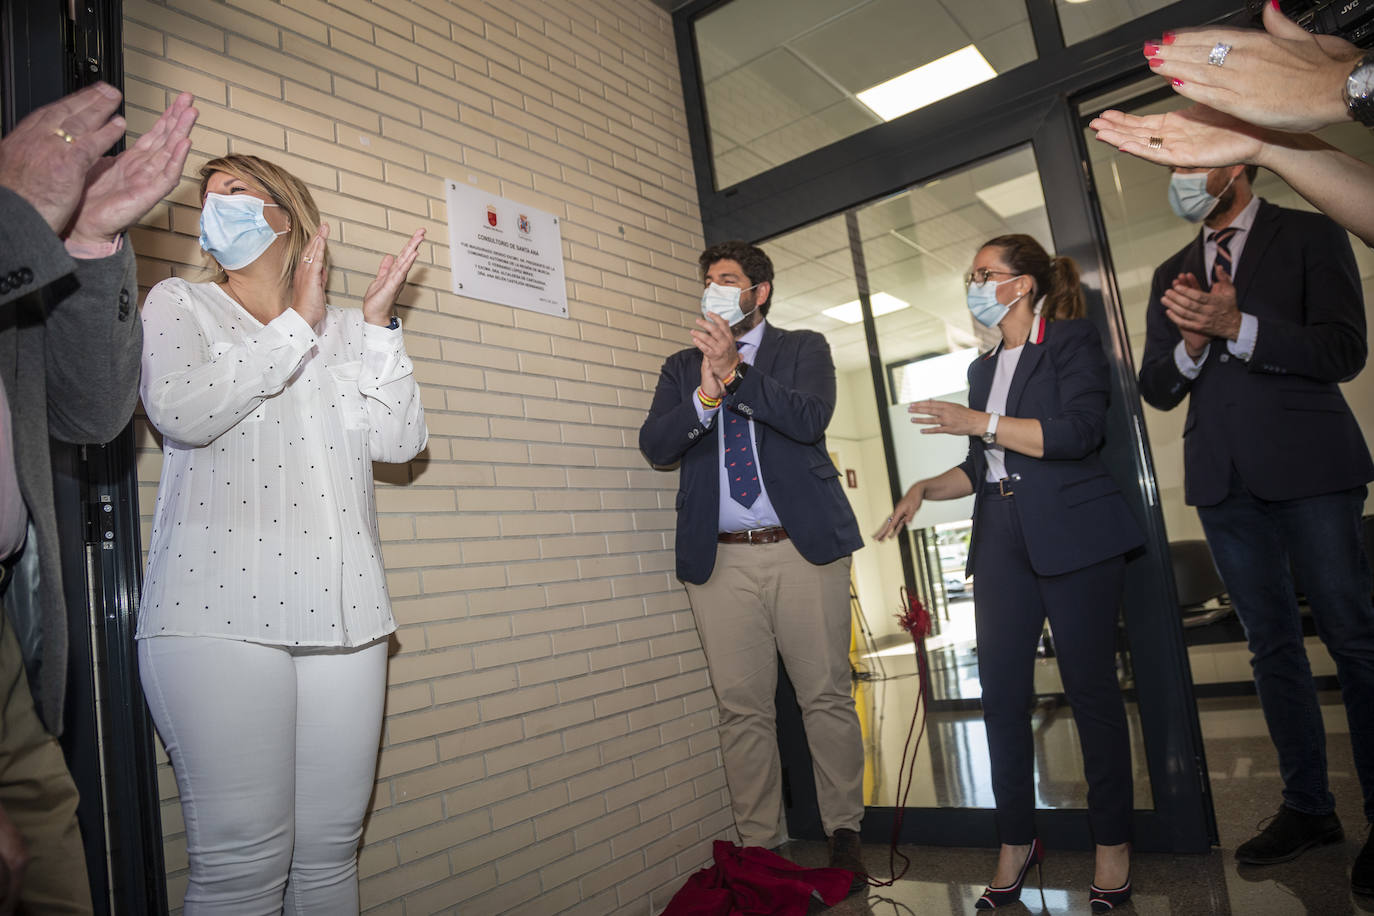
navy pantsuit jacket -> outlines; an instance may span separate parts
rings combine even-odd
[[[824,564],[848,555],[863,545],[858,526],[826,448],[824,433],[833,413],[836,395],[835,370],[825,337],[810,330],[785,331],[767,324],[755,360],[734,394],[725,396],[716,424],[728,410],[753,420],[756,449],[764,485],[781,522],[800,554],[811,563]],[[699,585],[709,580],[715,563],[719,522],[719,432],[699,422],[693,400],[700,381],[701,352],[693,346],[670,355],[663,365],[650,410],[640,430],[639,447],[652,464],[662,469],[681,463],[677,498],[676,563],[678,578]]]
[[[1007,476],[1012,478],[1013,499],[1033,570],[1040,575],[1061,575],[1125,553],[1143,543],[1141,532],[1119,489],[1100,458],[1109,398],[1109,373],[1098,332],[1089,321],[1081,319],[1045,322],[1042,342],[1028,341],[1017,365],[1008,394],[1006,416],[1039,420],[1043,431],[1044,457],[1036,458],[1009,450],[1004,451]],[[972,362],[969,369],[969,407],[985,410],[1001,345]],[[980,437],[971,435],[968,456],[960,467],[974,485],[976,521],[987,468],[986,447]],[[974,525],[966,573],[976,575],[975,566],[984,566],[984,574],[996,576],[997,558],[978,554],[978,525]]]
[[[1164,312],[1161,297],[1178,274],[1190,271],[1205,283],[1203,234],[1156,269],[1147,312],[1147,337],[1139,378],[1142,397],[1155,408],[1169,410],[1188,397],[1188,413],[1184,424],[1185,495],[1188,505],[1211,506],[1227,497],[1233,466],[1249,491],[1265,501],[1295,499],[1353,488],[1374,479],[1374,463],[1358,425],[1338,386],[1362,370],[1367,356],[1365,311],[1358,270],[1346,232],[1325,215],[1281,208],[1262,201],[1234,277],[1239,309],[1258,318],[1256,345],[1248,364],[1230,354],[1224,341],[1213,341],[1198,377],[1191,381],[1178,372],[1173,353],[1182,335]]]

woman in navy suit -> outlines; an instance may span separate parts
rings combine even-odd
[[[1002,343],[970,364],[969,407],[939,400],[911,404],[912,422],[927,424],[923,432],[969,436],[969,453],[963,464],[913,485],[874,538],[884,540],[910,521],[925,499],[946,500],[976,494],[967,573],[976,574],[975,609],[982,700],[1001,844],[996,875],[976,906],[987,910],[1018,901],[1025,874],[1044,857],[1034,824],[1033,741],[1029,712],[1037,644],[1047,615],[1053,629],[1062,681],[1078,727],[1088,785],[1088,806],[1096,843],[1096,870],[1090,897],[1095,912],[1107,911],[1129,898],[1129,833],[1133,794],[1128,729],[1115,669],[1115,633],[1124,577],[1124,554],[1143,543],[1136,522],[1100,458],[1109,394],[1108,367],[1097,330],[1088,320],[1077,268],[1072,259],[1051,256],[1029,235],[995,237],[980,248],[965,282],[973,318],[1002,332]]]

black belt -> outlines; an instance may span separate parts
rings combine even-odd
[[[1006,477],[994,482],[985,481],[983,485],[983,495],[990,496],[1009,497],[1013,495],[1013,486],[1016,482],[1014,478]]]
[[[775,543],[789,538],[788,534],[782,526],[773,526],[734,532],[724,532],[718,534],[718,541],[722,543],[761,545]]]

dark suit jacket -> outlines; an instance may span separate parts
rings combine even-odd
[[[1139,377],[1142,397],[1152,406],[1167,411],[1188,397],[1188,413],[1184,424],[1185,494],[1188,505],[1211,506],[1226,497],[1233,465],[1250,492],[1265,500],[1293,499],[1353,488],[1374,478],[1374,464],[1360,430],[1336,383],[1353,378],[1364,366],[1367,354],[1365,314],[1358,270],[1346,232],[1324,215],[1280,208],[1262,201],[1234,278],[1240,310],[1258,318],[1257,344],[1248,364],[1230,355],[1224,341],[1214,341],[1197,379],[1190,381],[1177,370],[1173,352],[1182,335],[1164,312],[1161,297],[1179,273],[1190,272],[1204,279],[1203,234],[1156,270],[1147,312],[1147,338]]]
[[[101,259],[72,259],[38,213],[17,194],[0,187],[0,367],[0,372],[11,409],[17,478],[30,515],[32,534],[3,601],[38,682],[31,685],[38,713],[50,731],[60,734],[67,673],[68,641],[57,526],[54,508],[49,436],[67,442],[95,444],[113,440],[126,425],[137,402],[142,334],[136,303],[137,285],[133,253],[127,238],[120,253]]]
[[[829,563],[863,546],[857,523],[826,449],[824,432],[833,412],[836,392],[834,367],[825,338],[813,331],[783,331],[768,324],[753,364],[734,395],[727,395],[721,408],[752,419],[763,481],[781,523],[802,556],[814,564]],[[718,534],[720,461],[717,429],[700,424],[693,402],[700,379],[701,352],[694,347],[677,352],[665,360],[648,416],[640,429],[640,448],[655,467],[666,468],[680,462],[676,548],[678,578],[697,585],[708,581],[714,566]]]
[[[1060,575],[1125,553],[1143,543],[1141,532],[1119,489],[1100,458],[1109,396],[1109,371],[1096,328],[1082,319],[1047,322],[1042,343],[1028,342],[1018,362],[1008,394],[1006,416],[1039,420],[1043,431],[1044,457],[1035,458],[1009,450],[1004,451],[1007,475],[1013,479],[1014,502],[1033,570],[1040,575]],[[969,369],[969,407],[985,410],[1001,345],[972,362]],[[974,485],[976,521],[987,469],[986,446],[980,437],[971,436],[968,456],[960,467]],[[983,572],[996,576],[997,558],[978,556],[978,527],[975,522],[966,573],[975,575],[975,565],[987,564]]]

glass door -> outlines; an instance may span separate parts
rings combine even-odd
[[[1091,10],[1055,0],[1002,4],[991,19],[975,4],[855,2],[786,4],[778,0],[690,0],[674,14],[706,241],[745,237],[765,247],[778,265],[773,322],[820,331],[832,343],[840,393],[828,437],[864,535],[871,535],[910,481],[959,463],[965,444],[914,432],[904,408],[920,397],[964,398],[963,369],[993,340],[971,324],[959,280],[980,243],[1001,232],[1024,231],[1079,263],[1090,309],[1111,366],[1111,401],[1103,458],[1147,536],[1146,547],[1128,560],[1116,669],[1130,712],[1136,782],[1135,843],[1142,851],[1200,852],[1215,840],[1210,791],[1151,452],[1136,386],[1128,324],[1115,291],[1108,237],[1092,196],[1089,157],[1074,99],[1140,71],[1139,42],[1187,19],[1198,22],[1234,14],[1234,3],[1139,0]],[[996,844],[971,621],[979,585],[961,575],[967,552],[969,505],[929,506],[896,542],[868,543],[854,558],[855,689],[869,747],[867,839],[884,840],[896,818],[896,775],[918,691],[927,687],[930,716],[901,837],[909,842],[973,845]],[[1045,632],[1036,678],[1038,829],[1048,846],[1082,848],[1091,844],[1076,733],[1058,675],[1053,634]],[[779,705],[780,736],[790,789],[789,824],[795,837],[818,834],[805,741],[790,733]],[[917,649],[895,623],[901,586],[922,598],[934,615],[934,633],[924,646],[928,683],[920,683]],[[870,90],[887,85],[939,85],[940,93],[907,93],[906,106],[887,116],[869,105]],[[965,83],[930,75],[954,60],[974,59],[983,61]]]
[[[1111,272],[1101,232],[1090,219],[1082,170],[1064,166],[1084,156],[1076,117],[1066,103],[1028,141],[883,198],[761,243],[777,265],[776,300],[769,319],[782,327],[816,329],[830,341],[838,379],[837,407],[827,435],[862,530],[871,536],[910,483],[961,463],[968,445],[964,438],[922,435],[909,421],[908,404],[929,397],[966,402],[966,367],[996,339],[971,320],[961,279],[983,241],[1019,231],[1078,261],[1089,297],[1089,317],[1098,325],[1113,368],[1112,406],[1103,458],[1151,537],[1151,545],[1131,558],[1121,612],[1116,667],[1131,730],[1138,848],[1199,851],[1210,844],[1214,832],[1196,715],[1168,566],[1167,543],[1146,483],[1152,474],[1125,328],[1115,296],[1102,294]],[[898,774],[920,688],[917,647],[897,623],[898,589],[905,584],[932,612],[934,632],[926,642],[928,719],[907,804],[905,835],[910,841],[978,845],[995,842],[988,754],[982,719],[973,611],[978,582],[965,576],[972,498],[925,505],[901,540],[867,544],[854,559],[855,694],[867,744],[868,826],[876,840],[891,824],[899,797]],[[1046,626],[1038,652],[1032,720],[1036,743],[1035,782],[1043,836],[1060,847],[1089,843],[1080,741],[1060,677],[1052,630]],[[789,783],[808,785],[804,758]]]

